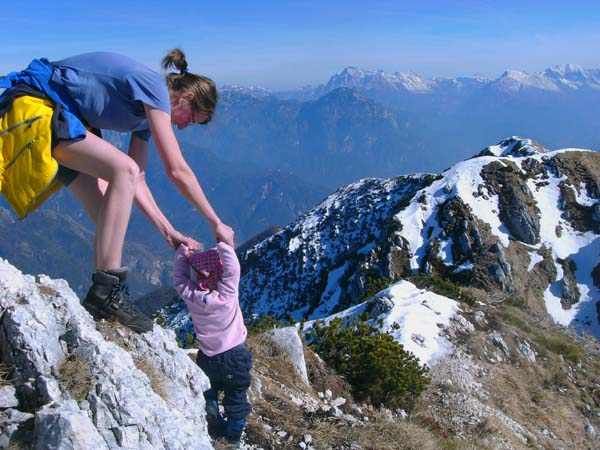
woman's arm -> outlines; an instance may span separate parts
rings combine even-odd
[[[150,127],[151,133],[168,176],[180,192],[190,203],[196,209],[208,220],[218,241],[222,241],[234,246],[234,232],[230,227],[222,223],[206,197],[194,173],[185,160],[183,156],[171,126],[170,116],[166,113],[144,104]]]
[[[140,175],[135,194],[135,201],[137,205],[150,222],[157,228],[170,247],[176,250],[182,242],[192,249],[198,248],[199,244],[193,239],[182,234],[174,229],[157,204],[145,180],[146,167],[147,163],[148,143],[135,135],[132,135],[129,148],[129,156],[138,164],[140,171]]]

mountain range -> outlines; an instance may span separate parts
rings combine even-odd
[[[587,69],[575,64],[564,64],[550,67],[540,73],[529,74],[518,70],[507,70],[495,79],[484,77],[426,78],[411,72],[396,72],[389,74],[382,70],[374,71],[350,66],[331,76],[327,83],[313,87],[307,86],[299,89],[286,91],[271,91],[254,87],[247,90],[257,96],[273,95],[281,98],[314,99],[340,87],[356,89],[364,93],[371,93],[370,97],[376,97],[381,94],[399,94],[403,93],[422,94],[447,94],[451,92],[466,92],[485,88],[502,92],[516,92],[530,90],[554,92],[583,91],[587,90],[600,91],[600,69]],[[240,87],[233,86],[230,88],[240,90]]]
[[[595,124],[600,98],[600,70],[587,70],[575,65],[551,67],[538,75],[509,70],[496,79],[479,77],[441,78],[428,79],[411,73],[388,73],[349,67],[334,75],[325,84],[288,91],[272,91],[256,87],[227,86],[222,89],[219,109],[212,124],[201,129],[190,127],[181,133],[182,142],[201,143],[226,160],[260,165],[264,167],[282,169],[332,190],[344,184],[366,177],[386,177],[415,172],[439,171],[469,156],[473,148],[483,148],[490,142],[512,135],[533,136],[549,148],[599,148],[600,131]]]

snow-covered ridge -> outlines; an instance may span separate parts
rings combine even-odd
[[[241,95],[239,94],[247,95],[258,98],[269,97],[267,96],[273,95],[273,91],[259,86],[252,86],[230,85],[225,85],[220,88],[220,94],[226,96],[234,94]]]
[[[435,81],[425,79],[414,73],[397,72],[389,74],[381,70],[377,71],[364,70],[351,66],[332,76],[326,85],[323,91],[327,92],[341,87],[354,88],[359,87],[366,90],[387,88],[391,89],[404,90],[409,92],[422,93],[431,91],[436,85]]]
[[[547,281],[537,298],[546,297],[546,308],[559,323],[571,324],[600,336],[595,305],[599,298],[591,273],[598,266],[600,251],[600,154],[579,148],[549,151],[531,139],[512,137],[487,148],[474,158],[461,162],[440,175],[424,174],[399,177],[386,180],[366,179],[345,186],[277,234],[250,249],[244,256],[245,273],[240,284],[248,313],[315,318],[324,317],[358,303],[372,279],[405,277],[416,271],[437,274],[459,282],[523,296],[541,286],[528,286],[521,274],[528,271]],[[528,254],[528,261],[513,260],[516,251]]]
[[[526,172],[523,168],[537,163],[540,167],[562,155],[577,153],[589,153],[598,159],[596,152],[578,149],[565,149],[548,151],[532,140],[511,138],[485,150],[497,156],[483,156],[459,163],[444,173],[443,177],[415,194],[421,201],[413,203],[394,217],[404,227],[396,234],[408,240],[412,256],[411,264],[412,270],[420,270],[431,255],[429,244],[434,239],[441,243],[438,256],[447,267],[454,267],[465,264],[465,260],[454,261],[452,249],[453,239],[439,223],[438,214],[441,207],[454,197],[459,197],[479,221],[486,224],[502,246],[507,249],[516,238],[501,219],[499,195],[485,186],[489,183],[482,176],[485,167],[493,161],[506,165],[509,160],[526,177]],[[529,244],[532,267],[540,260],[540,253],[549,249],[556,272],[554,280],[544,291],[546,309],[555,320],[564,325],[574,325],[600,337],[600,329],[595,304],[600,300],[600,296],[592,278],[592,273],[600,261],[600,237],[597,224],[584,232],[569,220],[569,213],[564,199],[563,188],[569,177],[559,171],[542,171],[536,174],[529,174],[526,185],[534,205],[539,212],[539,236],[536,243]],[[597,179],[593,187],[584,182],[570,186],[576,192],[575,201],[579,208],[591,210],[600,208]],[[569,287],[580,292],[575,303],[565,308],[565,286],[568,282],[561,262],[568,259],[574,263],[575,285]],[[473,258],[467,258],[467,264],[473,264]],[[594,191],[595,199],[589,196]],[[462,251],[461,258],[468,252]]]

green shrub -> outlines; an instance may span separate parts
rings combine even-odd
[[[534,338],[534,342],[539,345],[556,354],[562,355],[564,359],[575,365],[579,363],[584,352],[583,348],[572,341],[568,336],[560,335],[553,336],[539,335]]]
[[[263,316],[257,316],[252,318],[251,320],[247,321],[246,326],[248,331],[248,335],[253,336],[258,335],[275,328],[281,328],[283,324],[281,320],[271,315],[265,315]]]
[[[167,325],[167,320],[165,316],[161,314],[159,314],[154,318],[155,324],[156,322],[159,326],[164,327]]]
[[[195,333],[191,333],[181,330],[176,331],[177,340],[179,347],[186,349],[199,348],[199,344]]]
[[[414,274],[408,279],[420,289],[426,289],[436,293],[472,306],[476,304],[476,299],[462,290],[460,286],[443,278],[434,275],[428,276],[424,274]]]
[[[365,293],[364,298],[365,300],[371,298],[379,292],[390,287],[394,283],[393,279],[386,277],[379,277],[372,275],[367,275],[365,282]]]
[[[505,299],[503,303],[510,306],[526,311],[528,306],[526,300],[520,297],[519,297],[512,295]]]
[[[306,337],[310,347],[341,375],[345,378],[352,387],[354,397],[360,401],[368,401],[376,407],[383,405],[392,408],[411,409],[416,399],[429,384],[428,369],[420,364],[414,355],[406,351],[390,334],[382,332],[376,327],[365,321],[366,317],[362,316],[347,322],[339,318],[333,319],[327,326],[318,320]]]

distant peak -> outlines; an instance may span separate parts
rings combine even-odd
[[[247,95],[257,98],[261,98],[273,95],[273,93],[271,90],[258,86],[252,86],[230,85],[225,85],[219,90],[223,93],[231,93]]]
[[[550,67],[547,71],[550,71],[563,74],[570,73],[578,73],[585,72],[585,71],[581,65],[569,63],[570,64],[555,65]]]
[[[348,66],[341,71],[336,74],[338,75],[342,75],[346,74],[353,75],[363,75],[367,73],[369,73],[369,71],[360,68],[355,66]]]
[[[531,156],[536,154],[547,153],[547,150],[540,144],[532,139],[514,136],[502,140],[496,145],[487,147],[475,156],[478,157],[485,156],[508,157],[520,157]]]
[[[517,70],[509,69],[504,72],[503,73],[500,78],[509,78],[517,80],[521,80],[527,78],[527,73]]]

